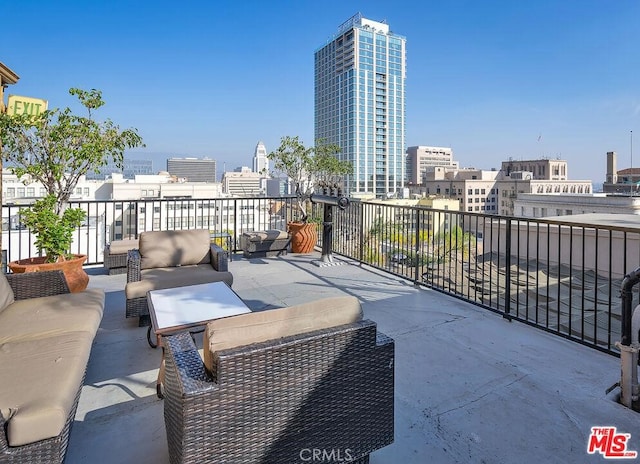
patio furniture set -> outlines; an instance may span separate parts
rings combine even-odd
[[[164,415],[170,463],[307,463],[314,452],[339,462],[368,463],[370,453],[394,442],[394,340],[378,332],[375,322],[364,319],[360,303],[354,296],[334,297],[290,307],[252,312],[231,288],[234,278],[228,270],[228,253],[212,242],[207,230],[142,232],[136,244],[125,244],[127,256],[126,317],[140,317],[142,326],[149,321],[148,340],[150,345],[163,347],[157,387],[159,396],[164,398]],[[17,298],[30,298],[27,303],[0,300],[0,363],[4,372],[0,380],[0,424],[5,426],[0,441],[0,462],[62,462],[91,346],[104,309],[104,294],[96,290],[37,298],[18,288],[19,276],[7,276]],[[277,253],[286,237],[266,234],[255,241],[245,237],[243,247],[254,247],[247,253]],[[35,334],[34,315],[22,320],[12,306],[18,304],[39,314],[43,334]],[[44,385],[29,400],[26,404],[20,385],[40,381]],[[46,396],[52,385],[48,378],[43,382],[43,370],[56,381],[63,394]],[[18,368],[33,357],[43,365],[39,369],[22,372]],[[201,355],[190,331],[204,331]],[[48,366],[58,355],[65,359],[61,367]],[[5,347],[23,343],[24,349],[6,352]],[[42,404],[54,401],[55,413]],[[23,334],[7,328],[9,324],[24,330]],[[6,379],[4,365],[9,366],[11,382]],[[47,295],[57,291],[47,283]],[[51,450],[40,459],[42,449]],[[70,369],[73,376],[60,375]]]

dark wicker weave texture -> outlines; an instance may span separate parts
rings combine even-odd
[[[48,271],[44,272],[40,272],[17,274],[5,274],[13,291],[16,300],[69,293],[69,289],[66,280],[62,271]]]
[[[375,322],[362,321],[357,323],[220,352],[215,371],[212,376],[207,373],[190,335],[183,333],[166,338],[166,367],[164,412],[171,463],[244,463],[303,464],[314,449],[333,454],[333,462],[348,461],[366,463],[370,453],[393,442],[394,432],[394,341],[377,332]]]
[[[111,254],[109,249],[109,245],[106,245],[104,253],[104,268],[108,270],[109,275],[113,275],[122,274],[127,272],[127,261],[128,253]]]

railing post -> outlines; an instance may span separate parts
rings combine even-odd
[[[511,264],[511,219],[509,216],[506,220],[506,238],[505,253],[506,257],[505,264],[505,309],[503,317],[511,321],[510,310],[511,303],[510,299],[511,293],[511,274],[510,270]]]
[[[359,235],[359,255],[358,260],[362,263],[364,259],[364,212],[366,205],[363,203],[359,203],[359,222],[360,226]]]
[[[414,231],[415,229],[415,239],[414,254],[415,258],[414,277],[414,285],[418,284],[420,277],[420,272],[421,266],[419,257],[420,245],[421,227],[420,229],[421,219],[421,209],[417,207],[415,218],[416,221]]]

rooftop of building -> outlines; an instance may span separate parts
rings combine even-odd
[[[586,454],[591,427],[607,425],[631,435],[628,450],[640,450],[639,414],[621,406],[604,390],[619,379],[620,361],[615,357],[518,322],[511,322],[492,312],[431,289],[414,286],[411,281],[340,257],[338,266],[318,267],[312,263],[319,258],[317,254],[246,260],[237,254],[229,266],[234,275],[234,290],[254,311],[292,305],[331,296],[354,295],[361,301],[365,317],[376,322],[379,330],[395,340],[395,443],[372,454],[370,464],[476,463],[485,462],[602,462],[601,456]],[[101,268],[92,268],[90,286],[106,290],[106,310],[95,341],[67,455],[66,463],[169,463],[163,413],[163,401],[155,396],[155,383],[162,352],[147,347],[145,328],[139,328],[136,321],[124,317],[126,275],[107,276]]]

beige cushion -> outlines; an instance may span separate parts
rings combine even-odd
[[[230,286],[233,284],[233,275],[229,272],[221,272],[217,271],[209,264],[196,265],[153,269],[147,269],[142,271],[142,280],[137,282],[131,282],[126,284],[125,293],[127,299],[146,297],[148,291],[153,290],[170,288],[222,281],[226,283]]]
[[[72,332],[85,332],[95,336],[101,321],[104,309],[105,295],[103,289],[88,289],[83,292],[20,300],[14,303],[0,314],[0,344],[61,335]]]
[[[2,371],[0,378],[0,413],[8,419],[7,432],[9,446],[19,446],[59,435],[69,415],[82,380],[87,363],[93,338],[92,334],[79,332],[59,336],[14,343],[7,343],[0,345],[0,364]]]
[[[209,323],[205,329],[203,343],[204,349],[204,359],[206,368],[212,371],[217,351],[285,337],[351,323],[362,320],[362,311],[361,306],[357,298],[350,296],[328,298],[290,307],[250,313],[215,320]]]
[[[4,274],[0,271],[0,312],[4,311],[3,310],[14,302],[14,294],[12,289],[9,284],[7,279]]]
[[[286,239],[290,236],[286,231],[278,230],[267,230],[265,231],[246,232],[242,234],[250,241],[253,242],[269,240]]]
[[[138,248],[138,239],[126,239],[124,240],[120,240],[112,241],[109,245],[109,254],[126,254],[130,250]]]
[[[204,264],[210,262],[210,234],[208,230],[178,230],[176,231],[153,231],[141,233],[139,237],[139,250],[141,257],[141,269],[172,267],[183,265]]]

